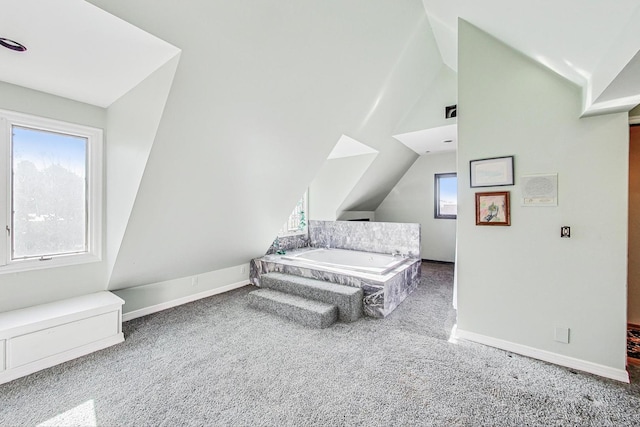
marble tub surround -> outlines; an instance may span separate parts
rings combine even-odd
[[[294,235],[279,237],[274,240],[269,248],[266,253],[267,255],[271,254],[275,254],[278,250],[282,250],[287,251],[306,247],[310,246],[310,242],[308,232],[303,234]]]
[[[416,288],[420,278],[420,258],[413,258],[384,275],[379,275],[359,272],[345,271],[337,268],[314,266],[288,259],[284,259],[283,255],[271,254],[251,261],[250,279],[253,285],[261,286],[260,277],[264,274],[276,272],[310,278],[363,289],[363,310],[365,315],[378,318],[386,317],[391,312]],[[288,252],[288,255],[310,250],[314,248],[305,248]]]
[[[420,225],[411,223],[362,222],[356,221],[319,221],[311,220],[308,227],[309,231],[310,247],[326,247],[389,254],[399,253],[410,258],[420,259]]]

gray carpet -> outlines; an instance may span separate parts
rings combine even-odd
[[[325,330],[309,329],[247,307],[246,294],[254,288],[247,287],[125,323],[125,343],[0,386],[0,425],[87,425],[120,426],[231,425],[235,426],[330,425],[394,426],[399,425],[640,425],[640,369],[631,367],[633,385],[627,385],[468,342],[453,344],[447,341],[456,316],[450,306],[452,287],[452,266],[426,263],[421,286],[385,320],[363,319],[350,324],[337,324]]]

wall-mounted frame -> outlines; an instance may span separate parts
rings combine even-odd
[[[472,188],[477,187],[505,186],[514,185],[514,156],[499,157],[474,160],[470,161],[470,185]]]
[[[510,226],[510,192],[481,192],[479,193],[475,193],[476,201],[476,225],[503,226]]]
[[[535,206],[539,207],[550,206],[558,206],[558,173],[546,174],[524,175],[520,177],[521,191],[522,196],[521,201],[521,206]]]

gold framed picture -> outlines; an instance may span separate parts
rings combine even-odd
[[[481,192],[475,193],[476,199],[476,225],[501,226],[510,226],[510,192]]]

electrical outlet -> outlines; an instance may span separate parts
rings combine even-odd
[[[566,327],[555,327],[554,332],[554,339],[555,341],[567,344],[569,343],[570,331],[570,329]]]
[[[240,267],[240,272],[241,274],[245,274],[247,270],[246,265],[245,267],[244,265]]]
[[[198,276],[193,276],[192,279],[191,283],[192,287],[197,287],[198,283]]]

